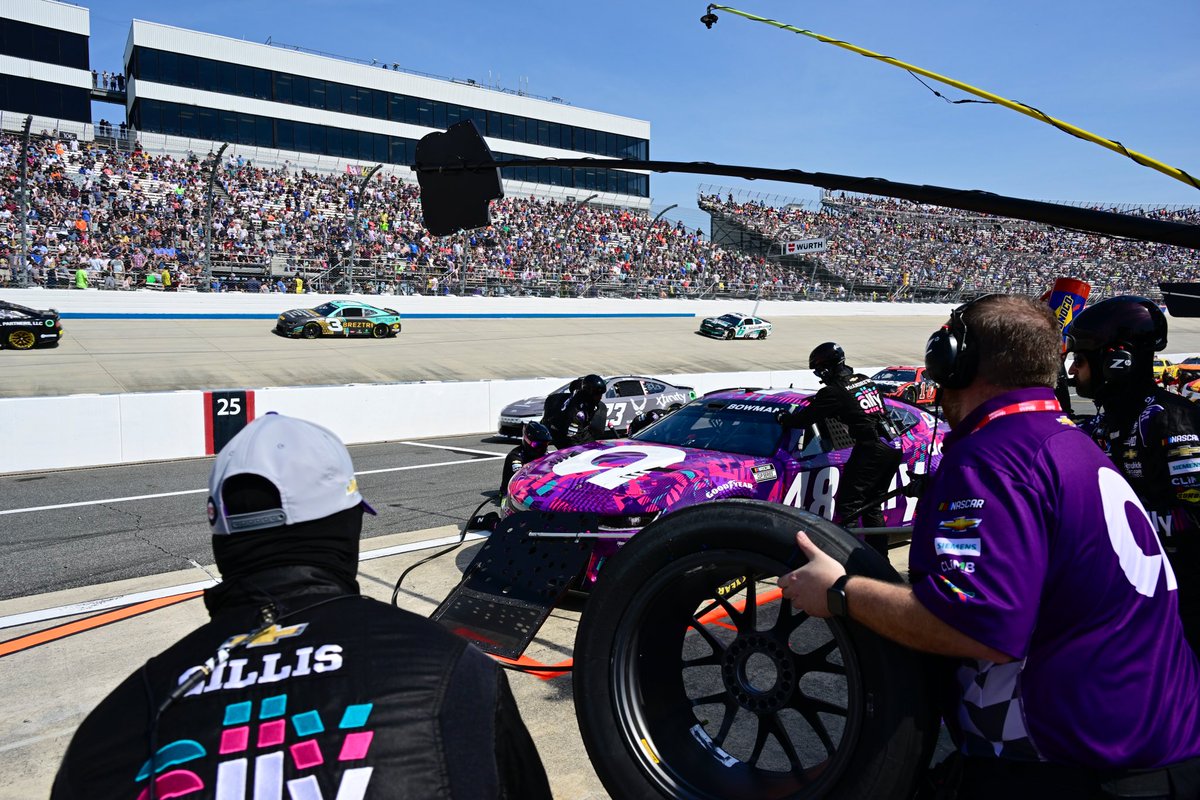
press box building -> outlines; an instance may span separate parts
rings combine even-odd
[[[14,117],[32,114],[35,118],[35,131],[45,127],[49,120],[65,120],[76,123],[90,123],[90,90],[92,83],[89,67],[89,49],[90,21],[88,9],[49,0],[3,0],[0,4],[0,112]]]
[[[125,49],[127,119],[139,131],[333,157],[363,164],[413,165],[416,142],[425,134],[467,119],[474,120],[496,157],[649,158],[649,122],[576,107],[565,103],[479,86],[475,82],[438,78],[273,45],[253,43],[134,19]],[[552,194],[599,195],[599,201],[639,208],[649,207],[649,175],[643,172],[545,166],[503,169],[503,178],[540,185]]]

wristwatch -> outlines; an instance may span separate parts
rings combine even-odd
[[[827,605],[832,617],[849,619],[848,599],[845,591],[845,585],[851,577],[848,573],[838,578],[827,590]]]

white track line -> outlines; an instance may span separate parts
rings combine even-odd
[[[505,456],[498,454],[490,454],[491,458],[475,458],[427,464],[415,465],[362,471],[355,473],[358,475],[367,475],[421,469],[445,466],[478,463],[484,463],[495,460],[503,459]]]
[[[195,494],[207,493],[207,488],[113,498],[23,508],[0,510],[0,515],[6,515],[99,505]],[[492,458],[482,459],[474,458],[451,461],[360,471],[356,475],[366,475],[476,463],[504,458],[501,454],[489,453]]]
[[[60,618],[110,610],[148,601],[208,588],[216,584],[214,579],[141,592],[59,606],[51,608],[0,617],[0,629],[7,628]],[[460,536],[449,536],[359,552],[359,562],[449,545],[459,542]],[[465,538],[466,543],[486,538],[486,534],[468,533]]]
[[[485,451],[481,450],[455,446],[431,444],[411,441],[402,441],[398,444],[421,447],[448,450],[458,452],[474,453],[486,455],[503,457],[504,453],[499,453],[495,451]]]

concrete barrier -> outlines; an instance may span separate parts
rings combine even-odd
[[[203,319],[276,317],[282,310],[315,306],[331,299],[353,299],[392,309],[409,318],[673,317],[703,317],[731,313],[755,314],[755,300],[712,300],[656,299],[420,296],[416,295],[361,295],[205,293],[190,292],[20,289],[0,289],[0,299],[34,307],[56,309],[66,318],[190,318]],[[756,313],[763,317],[891,315],[898,316],[947,316],[954,304],[799,301],[763,300]]]
[[[201,457],[210,451],[214,416],[223,410],[211,396],[201,391],[0,399],[0,469],[9,472],[49,470]],[[255,418],[271,411],[307,419],[330,428],[349,444],[496,431],[500,409],[518,399],[546,395],[568,382],[566,376],[506,381],[436,382],[246,389]],[[694,387],[698,394],[733,387],[816,389],[818,384],[809,370],[659,375],[670,383]]]

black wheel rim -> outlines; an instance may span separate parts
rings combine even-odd
[[[761,595],[774,587],[774,577],[784,573],[785,566],[760,555],[736,551],[710,551],[670,562],[635,593],[615,632],[610,676],[619,733],[642,771],[664,795],[686,798],[754,797],[763,799],[824,796],[836,784],[850,759],[862,725],[863,681],[845,626],[795,613],[787,602],[762,602]],[[725,616],[725,623],[699,622],[710,611]]]

